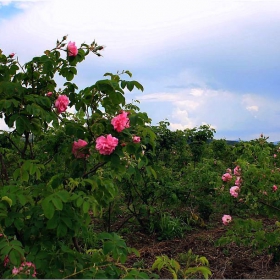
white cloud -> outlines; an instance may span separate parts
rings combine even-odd
[[[248,106],[245,108],[249,111],[258,111],[259,109],[259,107],[254,105],[252,106]]]
[[[203,90],[201,89],[192,89],[190,92],[191,95],[196,96],[201,96],[203,94]]]
[[[217,48],[233,63],[239,64],[238,57],[246,47],[253,50],[249,53],[257,59],[261,56],[253,51],[260,41],[263,45],[278,46],[262,38],[266,30],[276,30],[274,26],[268,28],[267,22],[277,23],[280,2],[264,1],[204,1],[200,0],[192,1],[181,0],[171,1],[148,0],[136,1],[126,0],[80,1],[73,4],[68,0],[38,1],[0,1],[0,6],[11,2],[24,10],[8,19],[0,20],[1,48],[5,53],[15,52],[21,62],[43,53],[45,49],[52,48],[57,40],[69,33],[68,39],[77,43],[90,43],[95,39],[99,44],[106,45],[103,58],[97,60],[89,58],[86,71],[79,68],[80,79],[76,83],[92,84],[88,70],[96,73],[105,65],[126,65],[127,69],[135,66],[137,70],[147,73],[143,86],[149,89],[134,99],[141,100],[141,107],[150,106],[152,110],[147,112],[151,119],[158,110],[169,116],[170,128],[181,129],[207,124],[213,125],[217,130],[232,130],[251,125],[250,121],[255,115],[267,121],[271,120],[279,110],[279,102],[253,93],[243,95],[223,86],[222,78],[218,79],[212,74],[210,62],[213,53],[219,58]],[[172,55],[195,53],[197,49],[210,60],[202,64],[203,69],[198,67],[195,60],[191,56],[185,61],[190,65],[177,66],[162,63],[166,54],[170,55],[170,64],[173,62]],[[241,41],[230,48],[223,47],[232,45],[224,42],[233,42],[233,38]],[[228,75],[235,77],[226,65],[222,65]],[[156,74],[150,72],[151,67],[155,70]],[[264,66],[266,56],[262,55]],[[134,93],[129,93],[129,97],[134,97]],[[262,30],[253,28],[262,26]],[[162,75],[162,68],[167,69]],[[215,66],[222,62],[217,60]],[[208,69],[205,75],[204,66]],[[162,120],[167,116],[162,114]],[[236,76],[236,83],[240,82]],[[159,102],[161,108],[156,107]]]
[[[57,1],[24,1],[18,2],[28,5],[28,9],[22,14],[16,16],[0,27],[1,34],[9,34],[1,38],[7,40],[5,46],[15,50],[18,54],[31,53],[35,55],[35,51],[50,47],[55,41],[68,33],[69,38],[80,43],[96,39],[98,43],[108,46],[106,52],[111,60],[132,62],[143,63],[153,54],[158,56],[164,50],[175,51],[179,48],[192,47],[200,41],[228,31],[225,26],[231,28],[240,24],[238,20],[250,16],[252,12],[249,6],[242,3],[233,1],[222,4],[218,1],[187,1],[179,0],[175,2],[154,0],[154,1],[143,0],[138,2],[128,0],[114,1],[110,0],[96,1],[81,1],[77,4],[72,5],[69,1],[61,0]],[[24,47],[24,52],[20,50],[20,46]]]

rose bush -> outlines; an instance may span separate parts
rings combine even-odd
[[[148,125],[150,121],[146,113],[141,112],[132,104],[126,104],[124,90],[143,89],[142,85],[136,81],[122,79],[123,74],[131,77],[129,70],[116,74],[106,73],[103,79],[83,89],[79,89],[73,80],[77,72],[77,65],[85,60],[90,53],[101,56],[99,52],[103,47],[94,42],[88,45],[84,43],[78,48],[74,42],[67,43],[66,35],[53,49],[45,51],[43,55],[37,56],[23,65],[12,55],[7,56],[0,50],[0,104],[1,116],[10,130],[0,132],[1,143],[0,150],[1,163],[0,178],[0,259],[7,265],[0,267],[1,278],[20,277],[57,278],[102,278],[137,277],[148,278],[147,274],[134,268],[126,269],[125,264],[128,254],[133,252],[138,255],[137,251],[126,246],[125,241],[115,233],[97,233],[92,230],[92,217],[101,216],[104,210],[115,198],[118,193],[117,181],[121,181],[126,172],[130,157],[137,159],[143,168],[149,164],[143,151],[147,145],[154,147],[155,135]],[[132,142],[133,135],[141,136],[141,145]],[[64,79],[63,85],[58,87],[56,80],[58,74]],[[117,130],[110,124],[113,119]],[[69,113],[70,105],[75,113]],[[128,143],[125,147],[119,143]]]

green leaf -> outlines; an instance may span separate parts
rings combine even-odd
[[[11,263],[15,266],[19,266],[21,263],[21,259],[22,255],[17,251],[13,249],[13,250],[10,251],[9,255],[9,259]]]
[[[98,234],[98,238],[99,240],[112,239],[112,234],[105,232],[100,233]]]
[[[57,228],[57,227],[59,223],[59,217],[58,215],[54,215],[52,218],[47,221],[47,229],[52,229]]]
[[[22,170],[21,179],[23,182],[28,182],[29,180],[29,173],[28,172],[24,170],[23,172]]]
[[[144,89],[142,85],[138,82],[137,81],[133,81],[134,85],[135,87],[136,85],[136,88],[142,91],[144,91]]]
[[[67,228],[65,224],[61,223],[60,223],[57,228],[57,235],[58,237],[62,237],[66,236],[67,232]]]
[[[126,86],[126,81],[122,80],[121,83],[121,87],[123,90]]]
[[[63,208],[63,204],[59,197],[53,197],[52,200],[53,205],[55,206],[57,210],[61,211]]]
[[[17,119],[16,120],[16,127],[17,131],[19,134],[23,134],[25,130],[26,131],[29,131],[30,129],[30,122],[27,117],[23,116],[24,115],[19,115]]]
[[[83,204],[83,200],[84,201],[82,197],[79,197],[76,202],[77,207],[79,207]]]
[[[130,71],[126,70],[125,73],[131,78],[132,77],[132,73]]]
[[[129,143],[126,147],[126,151],[130,154],[134,154],[135,152],[138,148],[135,144]]]
[[[22,243],[18,240],[12,240],[11,242],[10,240],[10,245],[14,245],[17,246],[22,247]]]
[[[64,174],[60,173],[55,175],[50,179],[50,180],[48,184],[49,185],[51,185],[53,189],[55,189],[59,187],[62,183],[64,179]]]
[[[112,166],[116,166],[116,167],[120,165],[120,157],[116,154],[115,153],[110,156],[111,164]]]
[[[126,85],[128,90],[131,91],[133,90],[134,86],[134,82],[132,81],[127,81]]]
[[[56,193],[56,194],[64,203],[68,202],[69,198],[70,198],[70,194],[65,190],[63,190]]]
[[[94,123],[91,127],[91,131],[96,135],[101,135],[105,130],[105,128],[103,124],[101,123]]]
[[[115,244],[111,241],[106,241],[105,243],[104,241],[103,250],[104,254],[106,255],[112,252],[115,248]]]
[[[90,203],[87,201],[86,200],[83,204],[83,213],[88,213],[90,207]]]
[[[51,197],[49,197],[45,198],[42,202],[42,206],[44,214],[45,215],[47,219],[51,219],[53,216],[55,211],[55,207],[54,206],[52,202],[51,204]]]
[[[20,168],[19,168],[15,170],[13,174],[13,178],[15,181],[19,178],[21,170]]]
[[[4,255],[5,256],[9,254],[9,253],[12,249],[12,247],[7,244],[7,245],[2,248],[1,251],[1,255]]]
[[[70,229],[72,229],[72,222],[70,218],[68,217],[64,217],[60,220],[64,222],[66,226]]]

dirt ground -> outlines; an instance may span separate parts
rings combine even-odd
[[[210,229],[203,228],[194,230],[185,234],[183,238],[172,240],[158,241],[156,235],[149,235],[138,232],[132,232],[123,236],[129,246],[138,249],[141,255],[139,259],[135,256],[131,256],[129,260],[129,264],[142,263],[146,268],[151,267],[156,257],[165,254],[175,259],[178,254],[186,252],[191,248],[193,253],[201,256],[205,256],[208,260],[212,275],[209,279],[280,279],[280,263],[274,263],[272,255],[262,254],[264,255],[257,255],[249,248],[243,248],[239,247],[234,244],[230,244],[222,247],[215,246],[215,241],[221,237],[225,232],[225,226],[217,224],[217,227]],[[172,275],[166,271],[156,272],[163,279],[171,279]],[[203,275],[194,277],[203,279]]]

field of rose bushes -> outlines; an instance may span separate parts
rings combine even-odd
[[[78,75],[77,66],[90,55],[100,56],[103,47],[94,42],[77,46],[65,36],[52,48],[24,64],[14,53],[4,54],[0,49],[0,103],[1,117],[10,129],[0,133],[0,278],[80,279],[93,278],[114,279],[118,278],[137,279],[160,278],[164,276],[171,278],[213,278],[212,264],[204,255],[198,254],[192,248],[188,248],[177,256],[164,252],[154,256],[152,263],[147,263],[141,255],[141,250],[128,246],[129,234],[153,236],[156,242],[165,242],[184,238],[200,230],[206,231],[218,226],[223,228],[223,234],[215,242],[215,246],[223,248],[228,244],[253,248],[255,254],[269,254],[276,264],[280,259],[279,218],[280,204],[278,187],[280,183],[280,148],[263,135],[251,141],[240,141],[231,146],[225,139],[215,139],[215,131],[209,124],[182,131],[171,131],[166,120],[153,127],[147,113],[139,111],[138,102],[127,103],[124,90],[145,90],[138,81],[133,80],[131,72],[105,73],[102,79],[80,90],[73,79]],[[64,80],[63,86],[55,82],[59,74]],[[76,113],[70,113],[69,108],[74,108]]]

